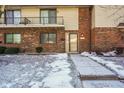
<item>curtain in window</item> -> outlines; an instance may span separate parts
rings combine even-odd
[[[49,22],[49,18],[48,20],[49,15],[48,17],[48,11],[46,10],[42,10],[41,13],[41,24],[48,24]]]
[[[41,34],[41,43],[48,43],[48,34],[46,33],[47,34],[43,33],[45,34]]]
[[[13,12],[11,11],[6,11],[6,23],[9,24],[13,24],[13,20],[14,20],[13,16]]]
[[[56,24],[56,10],[41,10],[41,24]]]
[[[49,43],[55,43],[56,41],[56,34],[49,34]]]
[[[6,43],[20,43],[21,41],[21,34],[8,34],[4,35],[7,37],[5,37]]]
[[[56,34],[54,33],[42,33],[41,36],[41,43],[56,43]]]
[[[50,12],[49,10],[49,23],[52,24],[56,24],[56,11],[55,10],[51,10]]]
[[[14,11],[14,24],[19,24],[20,23],[20,19],[21,15],[20,17],[20,11]]]
[[[20,43],[21,41],[21,35],[19,34],[13,34],[13,43]]]
[[[20,23],[20,19],[21,15],[19,10],[8,10],[10,11],[6,11],[6,23],[9,24],[19,24]]]

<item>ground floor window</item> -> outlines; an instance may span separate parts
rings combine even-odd
[[[42,44],[45,43],[56,43],[56,33],[43,33],[42,32],[41,36],[40,40],[41,38],[41,42]]]
[[[8,34],[5,34],[5,43],[11,44],[12,43],[17,43],[17,44],[21,43],[21,34],[10,33],[6,33]]]

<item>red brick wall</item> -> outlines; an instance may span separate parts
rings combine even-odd
[[[79,15],[79,20],[78,18],[79,24],[79,28],[78,26],[79,30],[66,30],[66,32],[75,33],[79,34],[78,35],[78,51],[81,52],[85,51],[89,51],[89,35],[90,37],[89,33],[91,29],[91,23],[90,8],[88,7],[83,7],[78,9],[80,10],[78,11]],[[83,35],[85,38],[86,39],[84,39],[79,38],[82,37],[82,33]]]
[[[63,27],[50,27],[46,28],[46,27],[39,28],[35,27],[37,28],[33,28],[29,27],[31,28],[0,28],[0,34],[1,34],[0,38],[2,41],[2,43],[0,43],[1,46],[16,47],[22,48],[20,49],[24,51],[25,49],[25,52],[35,52],[35,47],[40,46],[42,46],[44,48],[44,52],[65,52],[65,41],[61,40],[64,38],[65,38],[65,34],[64,29]],[[57,34],[57,44],[40,44],[40,33],[42,33],[43,32],[56,32]],[[4,33],[20,33],[21,35],[21,44],[5,44],[4,41]]]
[[[3,43],[1,44],[0,45],[15,47],[20,47],[21,49],[26,51],[27,52],[33,52],[35,51],[35,47],[40,46],[42,46],[43,47],[45,52],[65,52],[65,41],[62,41],[62,39],[65,39],[65,32],[75,32],[78,33],[78,48],[79,52],[88,51],[89,51],[89,47],[90,39],[89,41],[90,35],[89,35],[91,28],[91,19],[90,8],[88,7],[83,7],[81,8],[80,6],[78,13],[79,11],[79,30],[73,30],[65,31],[64,28],[65,27],[46,27],[42,28],[44,27],[38,28],[39,27],[33,28],[34,27],[26,28],[0,28],[0,33],[5,34],[3,33],[14,32],[21,33],[22,37],[22,43],[20,44],[4,44],[4,37],[2,36]],[[39,41],[39,36],[41,32],[50,32],[52,31],[57,33],[57,44],[40,44]],[[86,39],[81,39],[82,33],[85,38]]]
[[[91,25],[91,21],[90,8],[88,7],[84,7],[86,8],[79,8],[79,52],[88,51],[89,51],[90,36]],[[82,35],[86,38],[84,39],[80,39],[80,38],[82,34],[84,34]]]
[[[94,28],[92,32],[93,32],[93,39],[92,37],[93,41],[92,47],[95,52],[97,50],[102,51],[109,51],[115,46],[119,44],[124,43],[121,38],[121,34],[122,35],[118,28],[110,27],[96,27],[98,28]]]

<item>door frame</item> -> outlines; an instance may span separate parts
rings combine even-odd
[[[76,51],[77,53],[79,49],[78,48],[78,33],[69,33],[69,52],[73,52],[71,51],[71,47],[70,36],[72,34],[76,34],[77,36],[77,51]]]

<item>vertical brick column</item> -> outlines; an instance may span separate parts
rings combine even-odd
[[[88,51],[89,51],[90,37],[91,23],[90,25],[91,20],[90,16],[91,18],[90,12],[90,8],[88,7],[82,7],[84,8],[79,8],[79,52]],[[84,37],[85,38],[81,39],[82,35]]]

